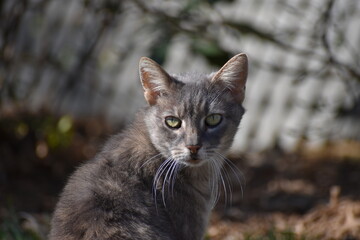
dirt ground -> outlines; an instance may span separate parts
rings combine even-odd
[[[300,157],[299,155],[284,155],[278,157],[274,164],[264,163],[259,166],[242,166],[246,171],[247,182],[243,197],[241,197],[241,191],[237,191],[239,196],[235,196],[232,206],[222,211],[218,206],[213,217],[209,231],[210,239],[248,239],[252,237],[256,239],[279,239],[360,239],[360,165],[358,160],[342,159]]]
[[[206,238],[214,240],[249,239],[330,239],[355,240],[360,238],[360,143],[344,141],[330,144],[322,148],[310,151],[301,148],[295,153],[285,153],[279,150],[272,150],[265,153],[231,157],[234,166],[227,166],[226,177],[229,181],[232,190],[222,197],[214,210]],[[56,203],[58,195],[63,187],[69,174],[82,162],[91,157],[114,130],[106,127],[100,120],[71,122],[71,130],[65,134],[58,134],[59,142],[69,142],[63,146],[53,146],[49,138],[52,126],[59,126],[60,118],[53,118],[44,120],[43,116],[25,116],[0,120],[0,239],[46,239],[51,213]]]

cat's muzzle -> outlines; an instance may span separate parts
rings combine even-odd
[[[185,147],[189,149],[190,155],[186,162],[191,165],[197,165],[202,163],[204,161],[200,158],[199,153],[199,151],[201,147],[201,145],[189,145]]]

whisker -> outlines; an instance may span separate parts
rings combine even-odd
[[[212,177],[211,176],[211,181],[209,182],[211,191],[211,196],[212,208],[214,208],[220,197],[219,187],[219,183],[218,181],[219,177],[219,173],[220,171],[216,165],[216,164],[212,158],[210,158],[210,169]]]
[[[172,163],[172,158],[168,158],[160,165],[154,177],[153,182],[153,192],[155,204],[155,205],[157,211],[157,190],[159,183],[161,177],[166,170],[168,166],[168,165]],[[165,181],[164,179],[163,182]]]
[[[166,192],[165,186],[167,185],[168,187],[168,191],[169,193],[169,188],[171,180],[172,168],[173,170],[174,165],[176,165],[176,161],[173,161],[173,159],[171,159],[171,163],[169,165],[171,166],[167,166],[166,169],[167,169],[166,172],[163,182],[162,187],[162,198],[164,206],[166,207],[166,200],[165,196]]]
[[[245,178],[243,174],[235,164],[230,160],[220,153],[218,152],[214,152],[223,159],[225,164],[230,168],[233,174],[236,178],[238,183],[239,183],[241,191],[242,196],[242,198],[244,194],[243,187],[243,183],[245,182]]]
[[[175,164],[173,169],[173,173],[171,174],[173,174],[171,182],[171,196],[173,199],[174,195],[174,187],[178,171],[179,170],[181,165],[179,164],[175,161],[174,160]]]
[[[145,161],[140,167],[140,169],[145,165],[149,163],[154,159],[157,157],[158,157],[162,154],[160,153],[158,154],[157,154],[150,158]]]
[[[161,179],[159,179],[165,170],[166,169],[166,165],[170,163],[170,158],[169,158],[165,160],[159,167],[154,177],[153,184],[153,188],[154,186],[156,190],[157,189],[158,181]]]
[[[233,189],[231,180],[228,173],[224,167],[221,168],[221,172],[222,172],[225,179],[225,181],[227,184],[224,188],[226,187],[225,193],[227,191],[228,193],[228,197],[229,195],[228,199],[225,199],[227,203],[231,206],[233,197],[232,189]]]
[[[219,174],[221,182],[221,183],[224,190],[225,203],[226,202],[228,202],[227,189],[225,181],[222,174],[222,170],[220,168],[220,176]]]
[[[223,175],[222,163],[215,158],[211,158],[211,163],[212,161],[215,171],[216,179],[218,183],[217,194],[218,195],[216,201],[217,202],[220,197],[220,187],[222,187],[224,192],[225,202],[228,202],[229,199],[228,194],[228,190],[231,190],[232,189],[227,187],[228,178],[227,177]]]

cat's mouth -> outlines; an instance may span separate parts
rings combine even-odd
[[[188,156],[187,156],[180,160],[180,162],[184,164],[186,166],[195,167],[200,166],[205,163],[205,160],[198,155],[190,155]]]
[[[197,156],[191,156],[187,159],[187,163],[188,162],[192,164],[200,164],[198,163],[203,162],[203,160],[202,160]]]
[[[193,167],[195,167],[200,166],[206,162],[205,157],[200,152],[194,153],[187,152],[185,151],[181,151],[181,153],[177,152],[173,152],[173,156],[172,154],[174,160],[186,166]]]

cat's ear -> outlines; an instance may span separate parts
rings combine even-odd
[[[245,95],[245,87],[248,71],[248,60],[246,54],[242,53],[236,55],[229,60],[219,71],[214,74],[211,81],[215,83],[215,82],[219,82],[223,84],[227,88],[228,88],[234,97],[239,103],[243,102]]]
[[[161,66],[151,59],[146,57],[141,57],[139,64],[139,72],[142,85],[144,89],[144,95],[147,102],[151,105],[155,104],[159,96],[170,89],[171,79],[169,75]]]

